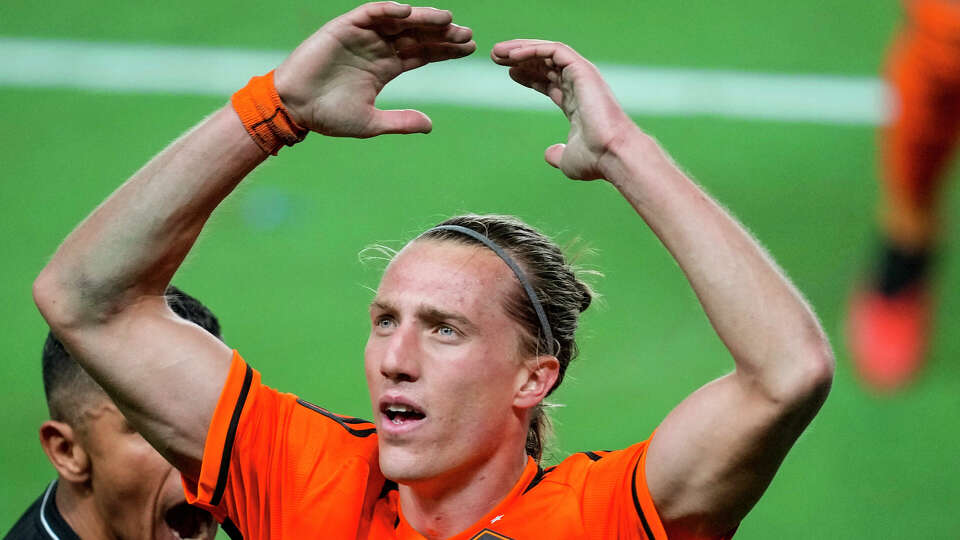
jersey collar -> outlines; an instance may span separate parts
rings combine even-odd
[[[65,520],[57,507],[55,497],[58,481],[54,479],[48,487],[43,495],[38,514],[37,513],[40,529],[46,534],[45,538],[56,540],[81,540],[78,536]]]
[[[527,462],[520,478],[510,491],[497,505],[481,518],[462,532],[448,538],[448,540],[469,540],[477,533],[488,527],[495,526],[497,521],[505,515],[515,500],[523,494],[531,482],[537,477],[539,470],[537,463],[529,455]],[[424,536],[419,533],[406,521],[398,501],[398,511],[399,523],[396,528],[396,540],[425,540]]]

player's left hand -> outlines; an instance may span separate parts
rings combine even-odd
[[[603,163],[616,147],[626,139],[640,133],[633,121],[625,114],[596,67],[564,43],[526,39],[517,39],[496,44],[491,52],[491,58],[498,64],[510,67],[509,74],[518,83],[543,93],[562,109],[570,122],[570,129],[566,144],[555,144],[546,149],[545,158],[549,164],[560,169],[571,179],[586,180],[606,178]]]

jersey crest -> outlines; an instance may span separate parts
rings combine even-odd
[[[473,540],[513,540],[513,539],[495,532],[489,529],[484,529],[475,536],[470,539]]]

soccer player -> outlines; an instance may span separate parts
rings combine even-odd
[[[596,68],[565,44],[521,39],[497,44],[490,54],[518,82],[548,95],[570,120],[567,142],[547,148],[545,160],[574,180],[602,179],[615,186],[675,257],[736,364],[733,372],[705,385],[680,403],[650,436],[638,426],[637,443],[623,450],[579,453],[550,468],[539,467],[544,398],[558,385],[574,353],[577,318],[592,298],[552,241],[518,220],[499,216],[460,216],[432,228],[406,245],[387,267],[370,307],[370,333],[363,358],[374,421],[343,416],[262,385],[259,374],[234,350],[174,318],[159,297],[214,209],[249,172],[285,145],[297,144],[310,130],[329,136],[371,137],[387,133],[430,132],[430,118],[415,110],[385,111],[374,108],[378,92],[397,75],[431,62],[459,58],[475,51],[471,29],[454,24],[450,12],[386,2],[363,5],[327,23],[267,76],[255,78],[226,105],[148,163],[72,232],[34,283],[35,299],[45,318],[149,441],[183,472],[188,499],[210,509],[231,536],[249,538],[638,538],[727,538],[767,488],[784,456],[824,401],[832,380],[833,356],[821,328],[804,300],[747,232],[678,169],[658,145],[625,115]],[[118,352],[133,347],[142,353],[133,361]]]
[[[50,418],[41,425],[39,433],[41,445],[58,475],[14,525],[4,538],[11,540],[102,538],[151,539],[186,538],[213,539],[216,532],[216,524],[211,514],[186,502],[182,489],[180,474],[132,428],[104,391],[76,362],[52,333],[48,333],[42,352],[43,378]],[[173,312],[220,340],[220,326],[216,317],[199,301],[171,285],[165,293]]]
[[[882,246],[866,281],[853,296],[849,312],[849,338],[852,356],[861,378],[872,388],[885,393],[900,389],[912,380],[923,364],[930,333],[932,304],[930,285],[930,269],[939,231],[939,192],[960,129],[960,3],[951,0],[906,0],[904,4],[908,19],[893,44],[888,58],[887,79],[893,91],[893,118],[880,132],[881,203],[878,215]]]

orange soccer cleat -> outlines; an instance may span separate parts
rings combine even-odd
[[[929,336],[931,315],[931,301],[924,282],[892,295],[887,295],[876,289],[862,289],[857,291],[851,300],[848,324],[848,341],[854,364],[861,379],[867,386],[882,393],[890,393],[903,387],[912,380],[923,365]]]

